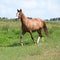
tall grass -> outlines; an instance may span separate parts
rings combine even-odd
[[[21,29],[21,25],[20,21],[14,21],[16,22],[12,21],[0,21],[0,60],[60,60],[60,23],[56,23],[55,21],[55,23],[49,22],[46,23],[47,25],[50,37],[48,38],[43,31],[42,29],[42,35],[44,36],[43,39],[41,39],[39,44],[35,45],[34,44],[29,34],[30,33],[26,33],[23,38],[24,44],[24,45],[22,48],[20,45],[20,41]],[[36,41],[38,37],[38,35],[35,31],[35,33],[33,33],[33,35]]]
[[[5,46],[5,44],[8,44],[12,41],[16,40],[17,41],[16,39],[20,40],[19,39],[20,32],[21,30],[20,29],[21,25],[20,27],[20,22],[18,21],[19,22],[7,21],[0,21],[0,44],[1,42],[0,46],[3,46],[1,45]]]

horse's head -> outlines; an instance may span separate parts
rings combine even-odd
[[[20,18],[22,17],[22,9],[18,10],[17,8],[17,17]]]

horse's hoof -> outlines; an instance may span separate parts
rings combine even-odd
[[[33,43],[36,45],[37,45],[37,42]]]
[[[23,43],[21,43],[21,46],[23,46]]]

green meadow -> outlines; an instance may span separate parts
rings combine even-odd
[[[48,28],[49,34],[50,37],[48,38],[45,34],[43,30],[42,31],[43,38],[41,39],[39,44],[35,45],[32,40],[29,34],[30,33],[26,33],[23,38],[24,46],[21,46],[20,43],[21,27],[21,24],[19,20],[17,21],[11,21],[13,20],[9,21],[10,20],[6,21],[2,21],[1,19],[0,24],[0,60],[60,60],[60,22],[46,22]],[[36,41],[38,37],[38,34],[35,32],[34,31],[33,35],[35,39]]]

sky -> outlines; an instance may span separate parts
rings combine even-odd
[[[13,18],[17,17],[16,16],[17,9],[22,9],[23,13],[28,17],[37,18],[47,19],[56,17],[60,17],[60,0],[0,0],[0,17]]]

